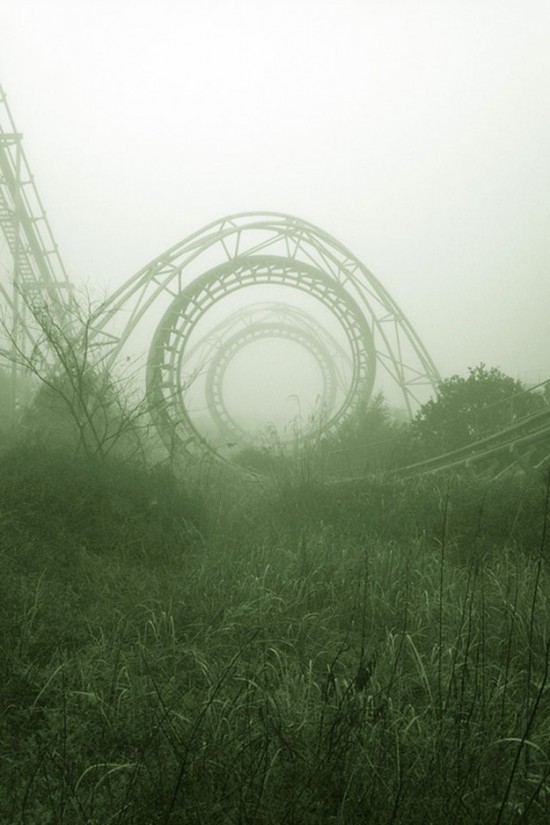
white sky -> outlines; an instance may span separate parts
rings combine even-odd
[[[173,0],[0,0],[0,77],[64,259],[73,279],[112,290],[166,248],[211,221],[234,212],[262,210],[287,212],[314,223],[341,240],[381,280],[408,315],[444,376],[484,361],[522,378],[550,377],[550,2],[543,0]]]

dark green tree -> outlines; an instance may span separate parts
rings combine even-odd
[[[331,469],[343,474],[367,473],[373,471],[389,470],[406,464],[413,460],[415,455],[411,453],[411,435],[409,426],[398,422],[395,418],[382,393],[377,393],[365,408],[358,409],[355,414],[343,424],[337,432],[323,443],[322,447],[328,458]]]
[[[495,367],[488,368],[482,363],[478,366],[469,368],[469,374],[466,378],[456,375],[439,383],[436,396],[421,407],[414,421],[414,428],[421,448],[426,454],[431,455],[456,449],[484,438],[511,425],[516,421],[541,409],[545,405],[544,394],[529,391],[520,381],[508,376]]]

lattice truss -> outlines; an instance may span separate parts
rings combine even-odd
[[[60,255],[22,145],[22,135],[16,129],[4,92],[0,86],[0,340],[3,352],[9,352],[11,363],[27,355],[39,344],[43,344],[41,330],[33,321],[33,311],[40,312],[40,307],[47,305],[53,317],[61,322],[73,300],[72,288]],[[42,354],[47,361],[47,352]]]
[[[199,455],[228,441],[254,442],[259,435],[242,426],[226,403],[225,380],[234,358],[256,342],[271,339],[293,342],[309,353],[321,377],[317,415],[299,429],[301,438],[335,431],[346,419],[367,406],[378,376],[398,389],[403,405],[411,414],[440,378],[426,349],[401,309],[371,272],[352,253],[330,235],[307,222],[285,214],[253,212],[226,217],[203,228],[152,261],[112,295],[93,318],[96,338],[109,348],[113,364],[132,341],[150,339],[146,373],[146,390],[154,420],[168,448]]]
[[[224,443],[257,444],[258,432],[236,414],[235,404],[227,399],[235,362],[254,347],[257,355],[267,343],[275,341],[306,353],[318,378],[315,414],[300,422],[298,438],[335,432],[345,420],[366,407],[376,382],[397,388],[404,406],[411,414],[439,378],[433,362],[407,318],[378,280],[337,240],[313,225],[286,214],[253,212],[225,217],[194,233],[152,261],[107,299],[91,319],[92,343],[103,368],[142,358],[142,386],[154,421],[168,449],[199,456],[207,452],[223,452]],[[0,350],[8,364],[39,356],[46,368],[56,369],[48,339],[37,320],[46,311],[50,322],[66,329],[79,314],[70,284],[4,94],[0,89]],[[296,429],[282,438],[296,439]],[[291,360],[280,368],[293,371]]]
[[[223,218],[194,233],[149,263],[102,304],[93,317],[86,319],[86,346],[93,346],[102,370],[135,359],[141,364],[141,390],[147,399],[152,416],[168,449],[189,455],[222,454],[224,443],[254,444],[258,435],[238,417],[228,400],[227,386],[234,362],[249,349],[275,340],[305,350],[318,372],[318,413],[300,430],[300,438],[334,432],[349,417],[364,410],[376,385],[395,390],[410,414],[438,384],[439,374],[421,341],[401,309],[371,272],[344,246],[314,225],[285,214],[252,212]],[[42,313],[78,346],[79,324],[83,317],[62,261],[3,91],[0,87],[0,366],[10,366],[15,397],[18,363],[37,358],[45,371],[58,369],[55,354],[39,320]],[[473,465],[496,474],[548,463],[549,413],[547,407],[476,443],[402,470],[419,474]],[[293,361],[286,361],[286,370],[293,371]]]

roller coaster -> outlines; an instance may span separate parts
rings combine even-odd
[[[102,353],[102,363],[110,369],[124,357],[142,359],[142,391],[152,420],[167,451],[191,459],[213,456],[226,461],[228,444],[255,445],[259,435],[228,400],[228,376],[238,359],[255,348],[257,357],[266,341],[277,341],[306,354],[318,376],[316,415],[286,437],[287,442],[330,436],[366,408],[380,376],[390,384],[410,418],[442,379],[420,338],[394,298],[352,252],[325,231],[292,215],[270,212],[249,212],[222,217],[157,256],[115,291],[93,311],[89,327],[92,344]],[[68,277],[4,93],[0,88],[0,241],[0,263],[0,297],[5,340],[2,353],[11,372],[14,395],[18,378],[15,353],[38,354],[46,368],[55,368],[54,356],[47,348],[36,322],[37,312],[46,306],[50,317],[63,326],[76,304],[74,285]],[[514,470],[543,466],[550,460],[550,405],[471,445],[400,469],[404,477],[470,466],[497,475]]]

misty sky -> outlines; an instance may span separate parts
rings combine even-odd
[[[222,215],[257,210],[286,212],[315,223],[347,245],[386,286],[410,318],[444,376],[484,361],[520,378],[550,377],[550,104],[550,3],[546,0],[277,0],[155,0],[0,0],[0,77],[62,254],[73,279],[100,291],[114,289],[167,247]]]

